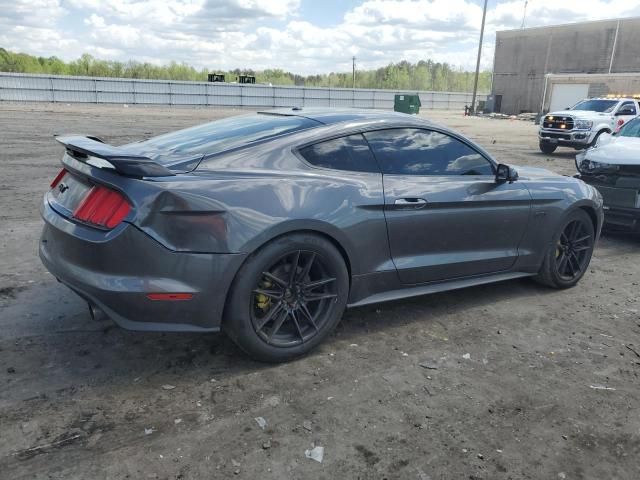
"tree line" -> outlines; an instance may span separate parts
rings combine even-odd
[[[185,63],[171,62],[164,65],[159,65],[131,60],[124,62],[98,59],[86,53],[76,60],[66,62],[54,56],[50,57],[35,56],[23,53],[16,53],[0,48],[0,71],[9,72],[106,77],[174,80],[193,81],[206,81],[208,73],[224,74],[227,82],[236,81],[239,75],[254,75],[257,83],[277,85],[294,85],[299,86],[349,88],[353,85],[352,73],[332,73],[303,76],[279,69],[254,70],[250,69],[235,69],[230,71],[198,69]],[[377,69],[356,71],[356,88],[449,91],[470,92],[473,87],[474,73],[451,65],[430,60],[421,60],[416,63],[403,60]],[[483,71],[479,75],[478,89],[482,92],[490,91],[491,72]]]

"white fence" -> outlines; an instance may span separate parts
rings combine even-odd
[[[343,107],[393,109],[395,94],[420,94],[422,109],[463,110],[465,105],[471,105],[472,94],[459,92],[405,91],[362,89],[320,88],[242,84],[175,81],[25,74],[0,72],[0,101],[17,102],[37,102],[172,105],[247,107],[259,108],[264,107]]]

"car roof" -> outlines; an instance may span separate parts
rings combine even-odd
[[[392,122],[406,123],[409,122],[414,123],[433,124],[426,119],[407,114],[389,111],[369,109],[341,108],[294,107],[292,108],[283,108],[264,111],[259,111],[258,114],[270,115],[293,116],[303,117],[325,125],[331,125],[339,123],[355,121],[362,122],[378,122],[383,119]]]

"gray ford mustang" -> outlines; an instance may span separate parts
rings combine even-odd
[[[308,351],[320,343],[338,323],[346,306],[356,306],[527,276],[555,288],[573,287],[585,273],[602,226],[602,198],[595,189],[582,181],[534,168],[515,168],[496,162],[485,150],[454,131],[416,117],[388,112],[296,108],[232,117],[122,146],[110,146],[96,137],[68,136],[56,138],[64,146],[63,167],[43,199],[41,210],[45,223],[39,250],[43,263],[57,278],[125,329],[206,332],[224,331],[248,354],[264,361],[285,361]]]

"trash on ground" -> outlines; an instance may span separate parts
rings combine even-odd
[[[429,361],[424,361],[419,363],[419,366],[423,368],[428,369],[437,370],[438,368],[436,364]]]
[[[145,435],[149,435],[153,433],[154,433],[155,429],[153,427],[151,428],[145,428],[144,431]]]
[[[256,417],[255,420],[260,427],[260,428],[264,430],[267,424],[266,420],[262,417]]]
[[[640,358],[640,353],[637,353],[639,352],[635,350],[631,344],[627,345],[625,345],[625,349],[626,348],[632,352],[639,358]]]
[[[471,357],[470,353],[466,353],[462,355],[462,358],[466,359],[470,359]]]
[[[322,463],[323,459],[324,451],[324,447],[321,446],[317,446],[310,450],[305,450],[305,456],[310,459],[317,461],[317,462]]]
[[[590,385],[590,389],[591,388],[595,390],[605,390],[614,391],[617,389],[610,387],[608,387],[600,385]]]
[[[303,421],[303,428],[308,431],[311,432],[312,430],[312,422],[307,420],[305,421]]]
[[[166,384],[164,385],[162,385],[162,389],[167,390],[172,390],[176,388],[174,385]]]

